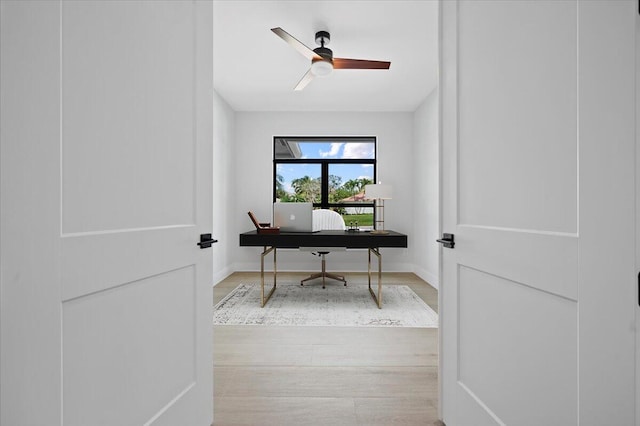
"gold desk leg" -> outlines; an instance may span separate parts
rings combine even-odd
[[[381,281],[382,273],[382,257],[380,252],[378,248],[368,248],[368,285],[370,293],[376,303],[381,310],[382,307],[382,279]],[[378,258],[378,289],[377,296],[371,287],[371,253],[374,253]]]
[[[264,307],[267,302],[270,298],[274,292],[276,288],[277,267],[276,256],[276,247],[269,247],[271,248],[264,247],[264,250],[261,254],[261,307]],[[265,299],[265,290],[264,286],[265,282],[264,277],[264,262],[265,256],[271,252],[273,250],[273,260],[274,264],[273,271],[273,286],[269,293]]]

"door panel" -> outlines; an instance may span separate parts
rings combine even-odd
[[[498,276],[573,300],[577,300],[577,253],[578,242],[575,235],[533,231],[459,225],[461,233],[456,235],[456,242],[473,245],[473,250],[458,252],[461,263],[478,269],[491,271]]]
[[[201,250],[196,244],[201,233],[212,232],[212,4],[208,2],[121,2],[97,1],[93,2],[2,2],[2,229],[2,406],[2,424],[112,425],[119,424],[167,425],[172,424],[211,425],[213,413],[211,250]],[[26,230],[35,222],[40,238]],[[39,129],[37,136],[23,129]],[[23,182],[15,189],[7,182]],[[15,231],[5,242],[8,229]],[[7,261],[6,252],[16,253]],[[14,245],[23,238],[24,247]]]
[[[633,245],[628,233],[633,226],[633,163],[634,99],[628,88],[633,86],[633,6],[631,2],[520,1],[516,2],[463,1],[443,3],[443,80],[443,232],[455,233],[456,249],[443,249],[441,332],[442,336],[443,418],[447,425],[633,424],[634,338],[627,325],[633,316],[630,299]]]
[[[576,324],[577,304],[573,301],[488,273],[460,265],[458,281],[459,311],[459,374],[458,381],[462,388],[487,405],[506,424],[522,424],[523,417],[531,425],[549,424],[568,425],[576,423],[577,370],[566,366],[576,366],[577,332]],[[523,360],[527,360],[527,368],[523,368]]]
[[[195,32],[193,7],[167,1],[160,7],[152,2],[132,2],[125,7],[111,2],[75,2],[62,4],[62,62],[61,66],[62,124],[61,142],[62,160],[62,234],[194,224],[195,98]]]
[[[202,314],[207,310],[206,283],[195,279],[198,260],[198,239],[196,211],[198,160],[196,101],[197,32],[195,5],[179,2],[117,4],[110,2],[62,3],[62,202],[63,384],[64,424],[145,424],[161,419],[179,399],[193,399],[190,410],[196,411],[197,394],[211,379],[197,376],[198,364],[211,361],[196,350],[195,335],[206,336],[199,328],[210,326]],[[103,384],[94,392],[83,391],[92,383]],[[146,395],[142,401],[135,400],[137,395]],[[211,143],[203,137],[201,143]]]
[[[196,284],[194,267],[191,266],[128,283],[103,291],[63,302],[63,372],[65,425],[103,424],[107,425],[130,424],[143,424],[166,407],[173,400],[194,386],[197,380],[195,376],[195,306]]]
[[[533,1],[503,2],[462,2],[459,15],[459,81],[458,101],[460,118],[458,155],[460,164],[459,187],[459,220],[461,224],[552,232],[575,233],[577,229],[577,139],[576,113],[577,95],[576,77],[577,61],[577,3],[566,1],[540,3]],[[475,19],[478,14],[492,15],[492,20]]]
[[[67,235],[62,238],[62,300],[72,299],[120,285],[126,282],[132,282],[156,274],[177,269],[186,265],[193,261],[193,249],[198,236],[194,234],[194,225],[121,232],[97,233],[86,233],[73,236]],[[159,271],[158,264],[164,265]],[[172,245],[166,242],[172,240]],[[79,269],[77,265],[84,265]],[[112,265],[119,265],[115,269]]]

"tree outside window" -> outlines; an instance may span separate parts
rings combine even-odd
[[[364,185],[375,182],[376,164],[375,150],[376,146],[375,137],[274,137],[274,201],[287,202],[312,202],[315,208],[327,208],[340,212],[348,225],[357,223],[360,228],[373,228],[373,201],[364,199]]]

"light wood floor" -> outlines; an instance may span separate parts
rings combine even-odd
[[[214,386],[215,426],[240,425],[280,426],[347,425],[438,425],[437,412],[437,364],[438,360],[437,329],[349,327],[214,326]],[[411,273],[384,273],[383,285],[407,284],[437,312],[437,290]],[[214,304],[240,283],[259,283],[259,273],[235,273],[214,287]],[[278,273],[279,285],[296,284],[309,273]],[[367,284],[367,273],[346,274],[347,283]]]

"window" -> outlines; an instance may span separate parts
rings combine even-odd
[[[341,213],[348,227],[352,223],[362,229],[372,229],[374,221],[374,205],[372,200],[364,200],[364,185],[375,182],[376,174],[376,137],[274,137],[274,173],[273,196],[274,201],[291,202],[312,202],[315,208],[331,209]]]

